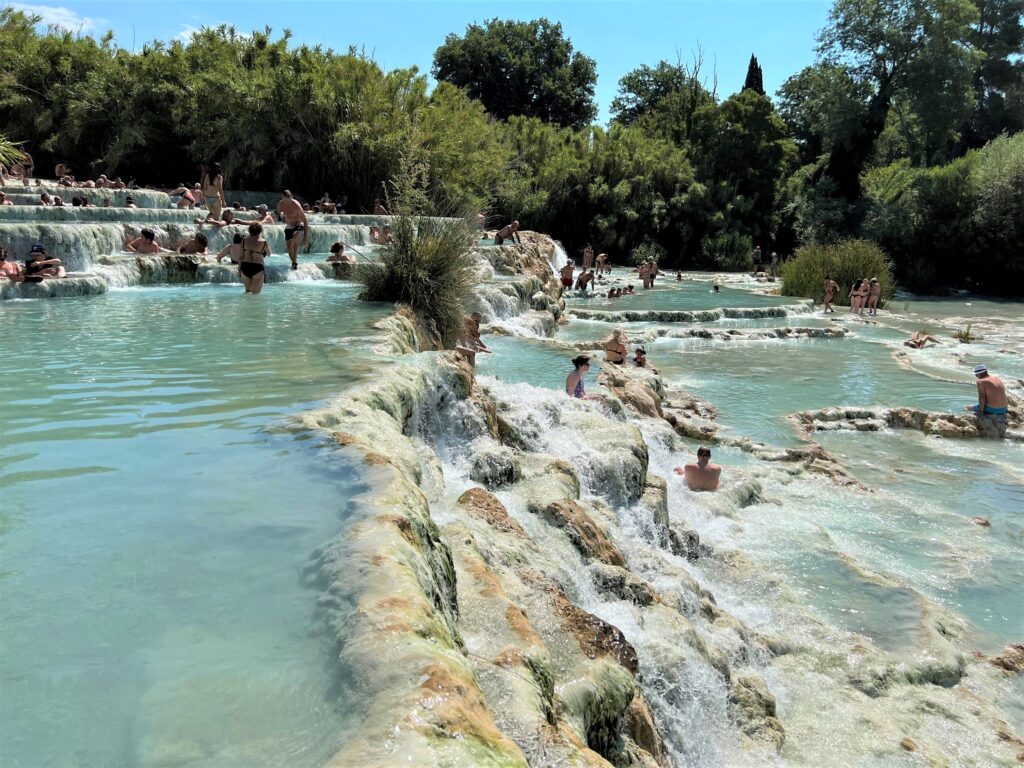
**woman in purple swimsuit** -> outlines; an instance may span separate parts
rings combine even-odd
[[[574,369],[568,376],[566,382],[566,394],[571,397],[578,399],[595,399],[586,395],[585,392],[583,377],[590,367],[590,357],[581,355],[573,359]]]

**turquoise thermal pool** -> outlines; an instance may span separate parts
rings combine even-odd
[[[257,299],[243,295],[237,285],[142,288],[67,300],[7,302],[0,309],[8,333],[1,365],[4,383],[0,493],[0,589],[4,618],[0,630],[0,734],[4,766],[126,765],[318,766],[335,751],[348,705],[338,697],[331,668],[332,649],[315,615],[318,590],[304,582],[303,571],[312,553],[344,528],[348,500],[361,488],[358,470],[288,429],[285,417],[372,375],[373,322],[391,309],[357,302],[354,287],[337,283],[270,287]]]

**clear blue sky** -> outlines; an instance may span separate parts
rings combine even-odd
[[[269,25],[276,31],[288,27],[298,42],[324,45],[344,52],[351,44],[363,49],[387,69],[416,65],[429,75],[433,53],[448,33],[463,33],[467,24],[493,18],[533,19],[543,16],[560,23],[575,48],[596,60],[599,77],[596,90],[600,122],[605,122],[621,76],[640,65],[676,60],[678,54],[688,61],[698,46],[704,49],[706,73],[717,71],[719,96],[727,96],[741,88],[750,54],[756,53],[763,69],[766,90],[772,94],[787,77],[813,61],[816,32],[825,24],[831,3],[827,0],[681,0],[677,2],[625,2],[608,0],[530,1],[513,3],[473,2],[401,2],[388,0],[330,1],[259,0],[204,2],[181,0],[87,1],[67,0],[50,3],[9,3],[92,35],[112,28],[120,46],[130,49],[152,39],[168,39],[188,34],[192,29],[228,21],[244,32]]]

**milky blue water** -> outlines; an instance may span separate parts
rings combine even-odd
[[[331,648],[314,614],[318,591],[303,583],[303,570],[312,552],[343,529],[348,501],[361,486],[357,471],[334,456],[321,456],[314,442],[284,428],[287,416],[366,377],[374,322],[390,309],[356,302],[352,285],[328,284],[269,286],[260,297],[247,297],[235,286],[196,286],[127,290],[81,299],[11,302],[0,305],[5,337],[0,376],[5,385],[0,432],[0,611],[0,761],[5,766],[310,766],[322,764],[336,746],[349,705],[337,698]]]

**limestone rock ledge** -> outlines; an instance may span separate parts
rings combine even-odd
[[[890,428],[917,430],[925,434],[951,438],[1008,439],[1019,442],[1024,441],[1024,414],[1019,403],[1011,399],[1009,413],[1005,415],[977,415],[966,412],[960,413],[937,413],[914,408],[851,408],[837,407],[798,413],[789,416],[805,435],[818,431],[848,430],[870,432]]]

